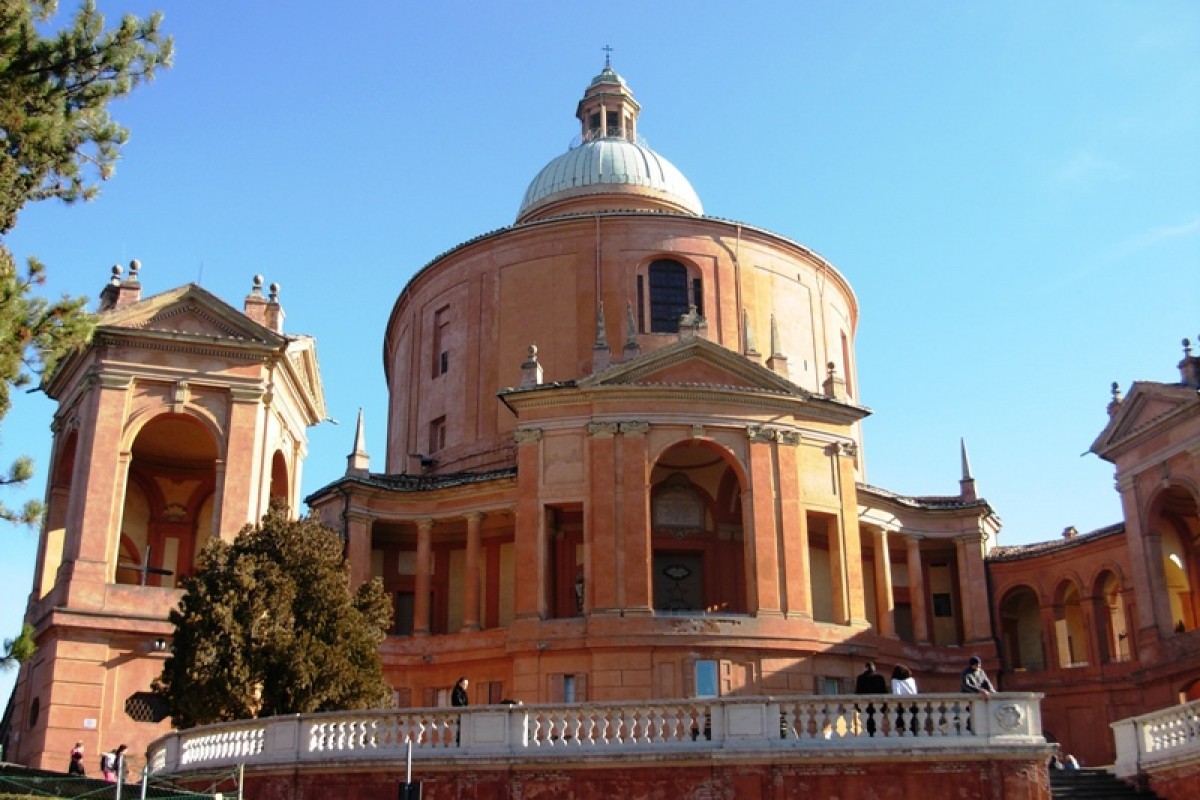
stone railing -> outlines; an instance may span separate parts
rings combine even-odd
[[[927,694],[900,698],[888,695],[872,696],[768,697],[558,705],[526,705],[364,711],[285,716],[207,726],[168,734],[149,745],[148,763],[152,772],[175,773],[233,766],[316,765],[333,761],[394,760],[406,757],[410,741],[414,759],[479,757],[526,759],[570,750],[579,757],[605,758],[615,753],[703,750],[771,751],[839,747],[869,748],[876,751],[924,749],[981,750],[994,747],[1043,743],[1038,694],[1011,693],[990,695]]]
[[[1146,771],[1150,767],[1186,760],[1200,762],[1200,699],[1112,723],[1116,752],[1114,771],[1118,777],[1130,777]]]

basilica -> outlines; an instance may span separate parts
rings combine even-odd
[[[115,270],[102,292],[95,338],[49,377],[45,390],[57,403],[45,522],[25,620],[36,628],[37,654],[21,671],[3,726],[6,759],[49,769],[81,738],[91,749],[124,740],[135,754],[171,726],[151,687],[171,646],[167,613],[208,537],[231,538],[278,499],[301,514],[304,506],[343,536],[353,585],[378,578],[394,602],[394,623],[380,653],[399,708],[447,706],[455,677],[469,676],[471,705],[849,693],[865,661],[909,665],[924,692],[956,692],[967,657],[978,654],[1000,690],[1041,692],[1045,734],[1093,764],[1114,760],[1110,722],[1199,697],[1200,693],[1200,454],[1200,361],[1185,344],[1177,379],[1115,387],[1092,452],[1113,463],[1125,517],[1108,527],[1023,547],[999,547],[1000,516],[978,492],[964,446],[958,494],[908,497],[865,482],[861,422],[871,411],[859,390],[855,349],[860,307],[847,276],[801,243],[749,224],[707,216],[687,177],[639,137],[640,107],[626,81],[606,63],[577,101],[577,141],[531,178],[513,224],[457,245],[416,271],[395,302],[382,345],[389,404],[385,453],[373,463],[365,448],[361,415],[343,477],[304,496],[300,490],[307,429],[327,417],[314,341],[286,331],[278,290],[256,278],[239,308],[192,284],[143,297],[141,264]]]

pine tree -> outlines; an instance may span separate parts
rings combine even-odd
[[[215,538],[204,548],[198,573],[183,580],[184,595],[169,619],[175,627],[173,649],[155,689],[166,696],[175,727],[182,728],[217,722],[282,714],[371,708],[391,704],[391,689],[382,676],[379,647],[391,622],[391,606],[378,579],[361,586],[353,596],[348,590],[349,571],[338,534],[311,518],[290,520],[282,509],[272,509],[258,526],[246,526],[231,545]]]
[[[65,297],[53,303],[33,293],[46,276],[43,265],[34,258],[20,271],[3,238],[15,225],[18,213],[27,203],[53,198],[69,202],[92,199],[98,191],[98,181],[109,178],[129,132],[109,117],[108,103],[127,94],[171,62],[172,41],[161,34],[159,13],[143,19],[127,15],[115,29],[106,31],[104,18],[92,0],[86,0],[67,26],[49,36],[40,35],[36,26],[50,22],[57,8],[56,0],[0,0],[0,421],[11,405],[11,389],[29,384],[35,374],[49,375],[60,358],[89,337],[93,322],[84,309],[86,299]],[[0,505],[0,519],[33,524],[40,516],[40,503],[33,502],[18,510]],[[0,481],[0,485],[22,484],[32,473],[32,463],[19,458]]]

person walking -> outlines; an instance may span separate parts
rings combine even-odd
[[[68,773],[75,776],[83,777],[87,776],[83,761],[84,755],[83,742],[77,741],[70,752],[70,758],[69,762]]]

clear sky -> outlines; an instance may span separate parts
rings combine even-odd
[[[344,473],[358,407],[364,407],[372,468],[383,470],[387,397],[382,368],[382,336],[392,305],[413,271],[467,238],[511,224],[529,180],[577,135],[574,107],[612,45],[612,63],[643,105],[638,133],[689,177],[710,215],[739,220],[799,241],[831,261],[855,287],[862,315],[855,342],[862,401],[875,411],[864,425],[867,482],[903,494],[954,494],[958,491],[960,437],[966,438],[979,491],[1003,518],[1002,545],[1054,539],[1070,524],[1086,532],[1121,519],[1110,465],[1085,452],[1105,424],[1110,382],[1177,381],[1182,337],[1200,338],[1200,8],[1197,2],[626,2],[358,2],[337,10],[328,2],[99,2],[110,17],[162,8],[176,43],[176,66],[112,110],[132,133],[116,175],[93,204],[28,206],[7,243],[19,258],[35,253],[49,265],[49,292],[97,297],[113,264],[142,260],[143,297],[196,281],[239,309],[256,272],[281,285],[287,332],[316,335],[332,423],[312,429],[303,483],[306,495]],[[0,637],[16,634],[31,584],[36,535],[11,529],[0,571]],[[0,429],[0,462],[28,452],[46,467],[52,405],[41,395],[20,396]],[[43,495],[43,472],[28,493]],[[543,301],[530,313],[554,313]]]

